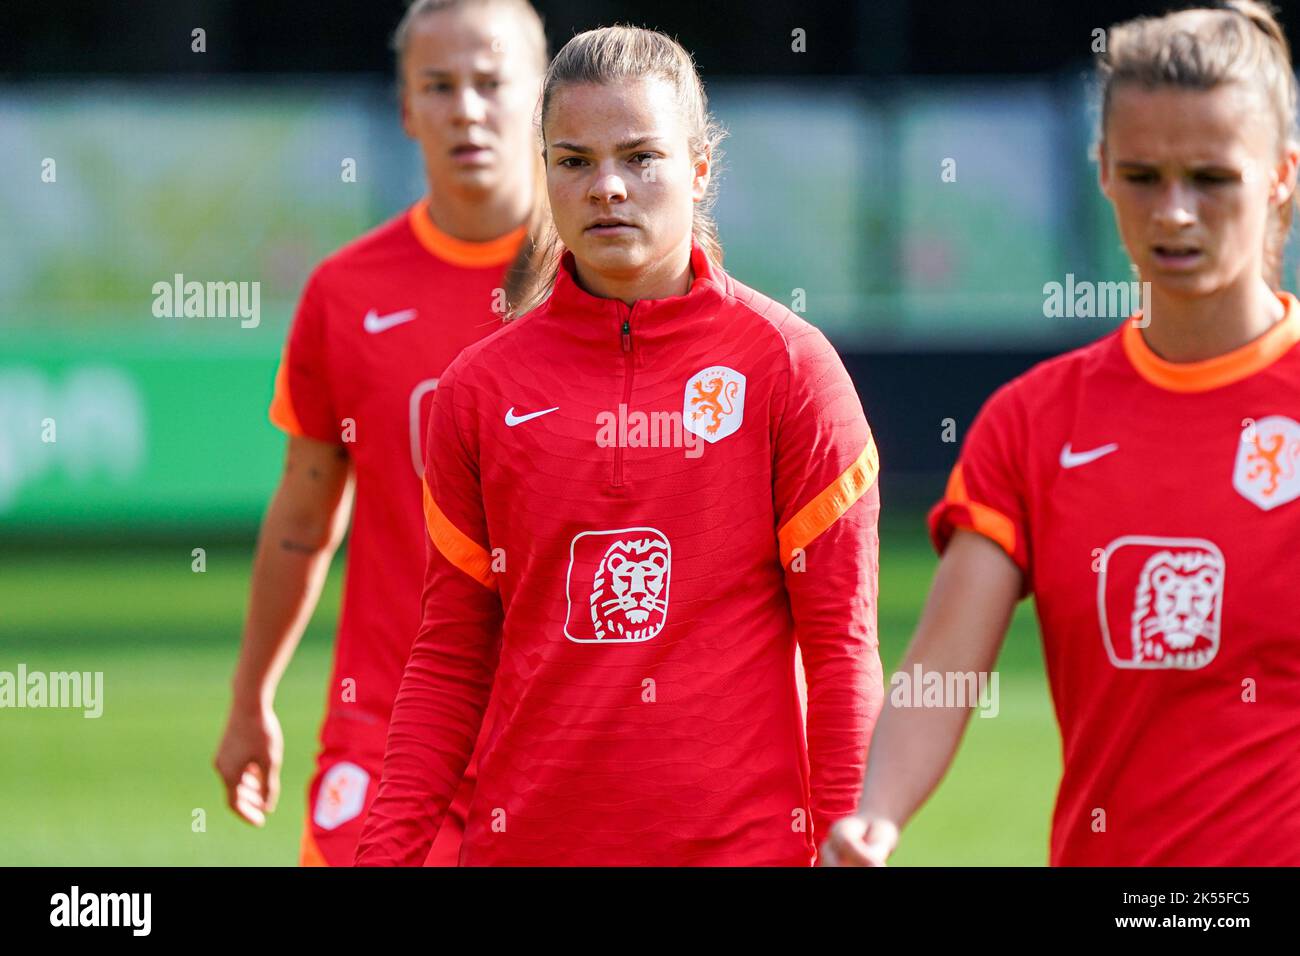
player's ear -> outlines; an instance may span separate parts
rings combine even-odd
[[[1096,149],[1098,168],[1099,185],[1102,192],[1108,199],[1112,199],[1111,190],[1112,181],[1108,164],[1108,158],[1105,141],[1099,139]]]
[[[706,195],[712,172],[712,156],[710,147],[706,145],[702,154],[696,157],[693,167],[692,190],[692,197],[695,202],[702,201]]]
[[[1297,184],[1297,171],[1300,166],[1300,143],[1288,142],[1274,170],[1272,203],[1281,206],[1294,199]]]
[[[411,111],[409,107],[405,84],[402,87],[399,91],[399,114],[403,130],[408,137],[413,140],[417,138],[413,130]]]

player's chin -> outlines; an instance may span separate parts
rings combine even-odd
[[[453,166],[446,170],[446,183],[465,189],[471,189],[484,192],[490,192],[496,188],[500,180],[499,172],[494,162],[465,166]]]
[[[1159,277],[1151,284],[1153,292],[1170,299],[1203,299],[1219,293],[1231,284],[1222,277],[1212,273],[1206,273],[1199,276],[1179,276]]]
[[[1228,283],[1218,271],[1207,268],[1190,272],[1167,272],[1157,269],[1142,272],[1143,279],[1151,283],[1152,291],[1167,298],[1194,299],[1212,295],[1222,290]]]
[[[589,232],[582,235],[582,249],[586,260],[603,271],[616,272],[634,272],[642,268],[649,258],[634,235],[605,236],[593,235]]]

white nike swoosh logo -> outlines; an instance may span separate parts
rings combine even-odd
[[[1088,451],[1075,453],[1071,451],[1071,443],[1067,442],[1061,451],[1060,460],[1061,467],[1067,469],[1076,467],[1090,463],[1118,449],[1118,443],[1111,443]]]
[[[558,406],[520,416],[516,416],[513,405],[507,412],[505,416],[505,422],[507,426],[512,427],[558,410]]]
[[[378,315],[375,309],[371,309],[364,318],[363,324],[366,331],[372,334],[380,333],[399,325],[414,320],[417,316],[417,309],[408,309],[382,316]]]

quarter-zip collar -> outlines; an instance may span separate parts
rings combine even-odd
[[[553,290],[545,305],[548,317],[562,325],[566,335],[605,344],[612,349],[627,349],[624,331],[628,325],[636,348],[661,343],[702,321],[709,321],[716,315],[725,298],[725,274],[710,263],[701,246],[693,241],[690,258],[693,277],[689,291],[684,295],[664,298],[639,300],[629,307],[621,299],[594,297],[577,284],[573,254],[566,250],[563,254]]]

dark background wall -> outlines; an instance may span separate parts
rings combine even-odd
[[[1175,4],[1121,0],[1030,2],[1023,0],[854,0],[850,2],[751,2],[744,0],[537,0],[554,43],[595,25],[624,21],[672,32],[695,53],[705,75],[943,75],[1041,73],[1086,66],[1092,30],[1144,13],[1158,13]],[[0,7],[0,67],[10,79],[32,73],[279,72],[386,72],[385,41],[405,5],[397,0],[7,0]],[[188,33],[196,25],[209,31],[208,55],[200,63],[188,54]],[[789,32],[798,26],[808,31],[807,55],[790,57]],[[1279,4],[1296,41],[1294,3]]]

